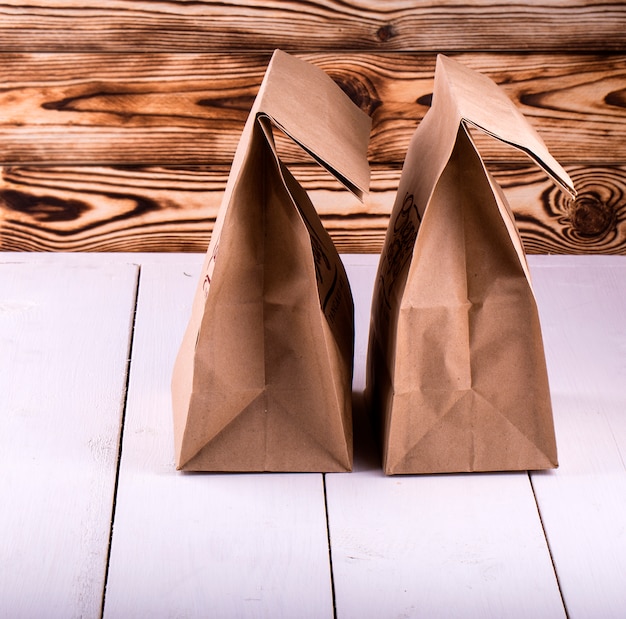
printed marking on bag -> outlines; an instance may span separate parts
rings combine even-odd
[[[317,284],[321,308],[329,323],[333,325],[340,310],[346,303],[346,293],[347,287],[345,278],[335,262],[329,256],[329,251],[315,229],[303,215],[303,219],[308,229],[313,257]]]
[[[321,241],[310,226],[308,226],[310,237],[314,260],[315,266],[316,278],[319,286],[324,284],[324,277],[322,273],[322,262],[325,266],[327,272],[331,270],[331,264],[326,253],[323,245]]]
[[[206,299],[208,295],[212,277],[215,266],[216,261],[219,247],[219,237],[215,244],[210,258],[207,265],[206,273],[203,280],[203,290],[205,298]]]
[[[413,194],[407,192],[405,196],[401,207],[392,225],[393,236],[385,255],[380,277],[380,288],[386,308],[391,309],[390,297],[395,281],[406,265],[412,253],[422,219],[415,203]]]
[[[327,318],[330,323],[334,323],[337,312],[341,304],[345,290],[345,284],[343,278],[339,278],[337,267],[335,270],[334,277],[329,290],[322,305],[322,309]],[[332,304],[330,302],[332,298]]]

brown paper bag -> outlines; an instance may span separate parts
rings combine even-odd
[[[502,192],[485,167],[468,128],[475,127],[524,151],[566,190],[575,196],[572,182],[516,107],[492,81],[443,56],[438,56],[432,105],[410,142],[380,262],[374,292],[369,350],[367,394],[379,423],[385,474],[542,469],[558,466],[550,398],[541,331],[525,255],[512,212]]]
[[[240,140],[193,303],[192,314],[174,368],[172,384],[176,468],[192,471],[348,471],[352,465],[351,387],[354,327],[352,298],[343,265],[308,196],[280,160],[274,139],[274,127],[283,131],[361,198],[369,184],[369,171],[366,156],[371,121],[322,70],[277,50],[271,61]]]

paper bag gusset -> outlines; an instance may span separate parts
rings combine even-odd
[[[278,50],[272,58],[248,118],[237,149],[193,303],[192,314],[175,363],[172,382],[176,467],[190,471],[349,471],[352,465],[351,385],[354,328],[352,299],[344,267],[306,192],[281,161],[273,138],[276,127],[290,137],[360,198],[369,186],[369,171],[366,155],[371,121],[321,69]]]
[[[488,172],[468,131],[471,125],[526,152],[567,192],[576,195],[570,178],[550,155],[539,136],[501,89],[489,79],[440,54],[437,59],[432,105],[410,141],[377,273],[372,307],[366,391],[382,440],[384,473],[388,474],[543,469],[558,466],[550,396],[540,325],[525,255],[512,212],[501,189]]]

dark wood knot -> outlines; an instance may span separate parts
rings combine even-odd
[[[378,98],[376,90],[374,86],[369,80],[365,81],[352,74],[341,74],[335,73],[331,75],[333,79],[350,99],[368,115],[372,116],[374,112],[383,102]]]
[[[386,24],[378,28],[376,32],[376,36],[379,41],[384,43],[388,41],[397,35],[397,32],[392,24]]]
[[[432,103],[433,93],[429,93],[422,95],[416,99],[416,103],[427,107],[431,107]]]
[[[23,191],[11,189],[2,189],[0,193],[0,207],[24,214],[39,222],[67,222],[77,220],[92,208],[85,201],[71,199],[64,199],[49,195],[40,196]]]
[[[615,226],[616,220],[616,215],[613,207],[592,193],[580,195],[569,204],[569,215],[572,227],[579,236],[586,237],[597,237],[605,235],[609,230]]]

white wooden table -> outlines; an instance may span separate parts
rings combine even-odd
[[[389,618],[393,617],[598,618],[626,617],[626,257],[530,257],[544,331],[561,467],[554,472],[383,477],[369,429],[356,408],[355,472],[347,474],[184,474],[174,470],[169,385],[172,364],[186,321],[202,256],[197,255],[127,254],[0,254],[0,618],[145,617]],[[345,256],[356,302],[357,336],[355,391],[362,391],[370,295],[377,256]]]

